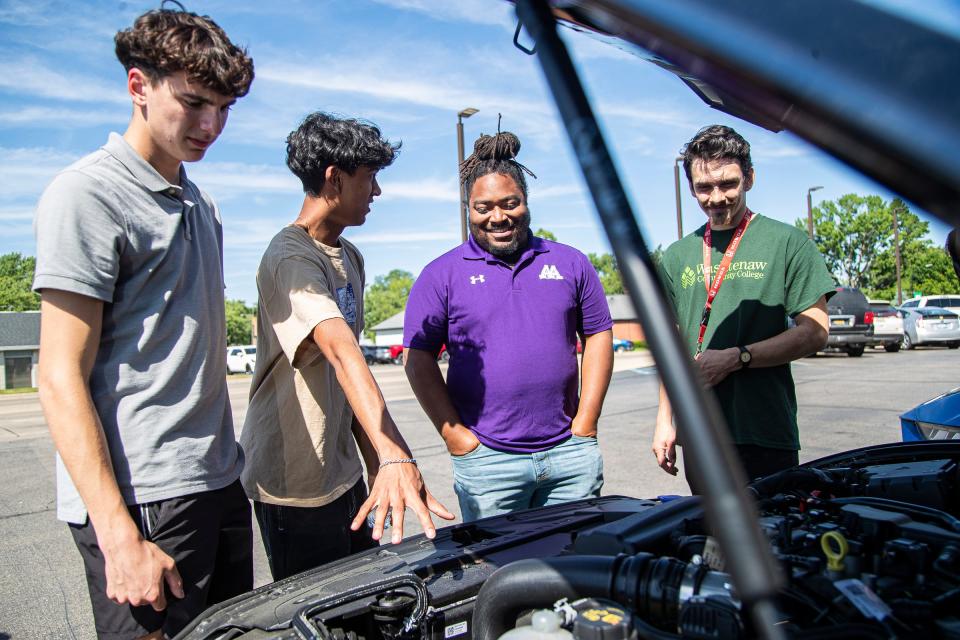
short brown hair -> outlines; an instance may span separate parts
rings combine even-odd
[[[692,181],[691,168],[694,161],[699,160],[706,162],[721,160],[735,161],[739,164],[743,174],[746,178],[752,168],[752,162],[749,143],[732,128],[722,125],[713,125],[702,128],[680,151],[683,161],[683,167],[688,181]]]
[[[185,71],[189,79],[224,96],[242,97],[248,92],[254,76],[253,62],[245,50],[234,45],[223,30],[209,16],[200,16],[194,13],[161,9],[149,11],[138,17],[131,28],[118,32],[115,37],[116,56],[127,71],[134,67],[140,69],[153,82],[178,71]]]

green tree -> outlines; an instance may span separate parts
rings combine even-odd
[[[928,224],[912,213],[902,200],[897,199],[887,202],[877,195],[864,196],[847,194],[834,201],[824,201],[813,209],[814,239],[835,278],[843,285],[863,289],[870,293],[888,290],[891,286],[895,286],[892,208],[897,209],[902,257],[922,250],[932,245],[925,237],[928,231]],[[806,229],[806,219],[796,219],[796,228]]]
[[[393,269],[385,276],[378,276],[364,294],[364,315],[365,333],[370,339],[374,337],[373,327],[404,309],[412,286],[414,282],[414,277],[410,272],[398,269]]]
[[[924,295],[948,294],[956,291],[955,282],[956,278],[952,266],[952,260],[944,248],[939,246],[928,246],[911,254],[907,264],[906,277],[902,279],[903,289],[907,296],[912,296],[914,291],[919,291]]]
[[[257,310],[247,305],[243,300],[235,299],[226,299],[225,304],[227,339],[228,345],[244,345],[252,343],[252,322]]]
[[[40,306],[40,296],[31,290],[36,263],[36,259],[32,256],[24,256],[17,252],[0,255],[0,311],[19,311],[38,310]]]
[[[656,269],[659,270],[661,264],[664,251],[662,245],[658,245],[650,254],[651,259]]]
[[[611,295],[624,294],[625,290],[623,286],[621,274],[615,257],[610,253],[589,253],[588,257],[591,263],[597,272],[604,290],[605,295]],[[659,267],[663,252],[662,246],[659,245],[650,255],[656,269]]]
[[[589,253],[588,257],[591,263],[597,272],[604,290],[605,295],[610,295],[623,294],[624,290],[621,277],[615,257],[610,253]]]
[[[557,241],[556,236],[551,232],[547,230],[542,228],[538,228],[534,233],[535,236],[549,240],[553,241]]]

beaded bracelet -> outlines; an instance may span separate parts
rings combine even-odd
[[[379,467],[381,469],[386,466],[392,464],[407,463],[416,465],[416,459],[412,458],[403,458],[399,459],[391,459],[385,460],[380,462]]]

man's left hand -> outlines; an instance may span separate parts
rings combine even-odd
[[[700,354],[696,361],[700,368],[701,376],[708,387],[716,386],[731,373],[741,368],[739,356],[739,348],[734,348],[715,350],[708,349]]]
[[[573,435],[583,437],[597,438],[598,428],[596,422],[574,419],[571,425],[571,431]]]
[[[425,485],[418,467],[412,463],[397,463],[385,465],[379,469],[368,499],[362,504],[351,525],[353,531],[359,530],[371,510],[376,507],[376,513],[372,536],[374,540],[380,540],[383,534],[385,520],[388,510],[392,511],[393,528],[392,543],[396,544],[402,541],[404,516],[406,507],[411,508],[419,519],[426,536],[431,539],[435,537],[436,531],[430,516],[430,512],[446,520],[452,520],[456,517],[433,497]]]

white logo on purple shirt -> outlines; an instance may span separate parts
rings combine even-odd
[[[485,282],[485,278],[483,274],[475,276],[470,276],[470,281],[472,285]]]
[[[539,275],[539,279],[544,280],[542,279],[564,280],[563,276],[559,272],[555,265],[544,265]]]

